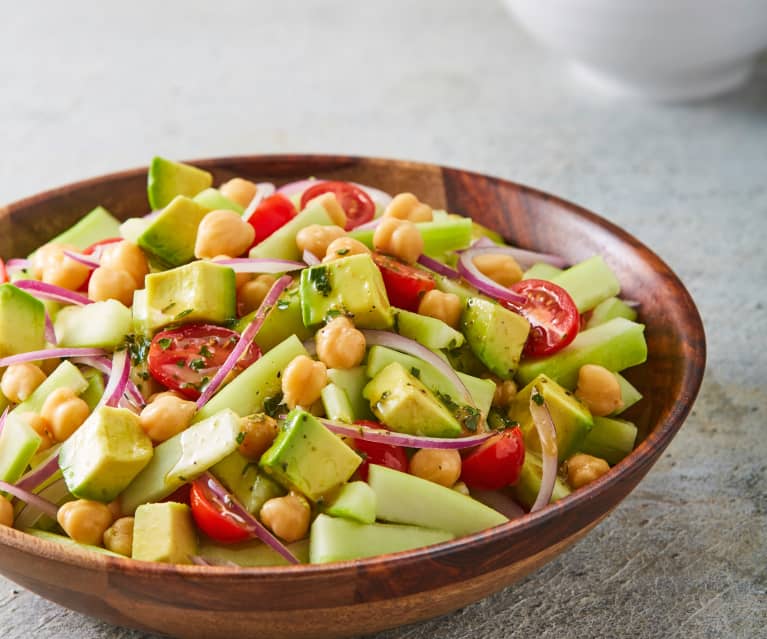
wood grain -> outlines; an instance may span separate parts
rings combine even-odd
[[[701,320],[688,292],[666,264],[633,237],[603,219],[571,203],[524,186],[470,172],[410,162],[340,156],[255,156],[196,161],[214,173],[217,182],[237,175],[281,184],[308,176],[357,181],[391,192],[411,191],[433,205],[468,215],[502,232],[506,238],[523,247],[561,254],[573,262],[600,252],[619,277],[625,297],[639,301],[649,347],[648,362],[627,375],[647,398],[629,413],[639,426],[642,442],[614,471],[549,508],[505,525],[440,546],[365,560],[322,566],[240,569],[158,565],[80,552],[0,527],[0,571],[18,583],[64,605],[121,625],[189,637],[229,637],[258,628],[268,628],[267,637],[338,637],[371,632],[440,615],[509,585],[552,558],[583,535],[623,499],[645,475],[683,423],[698,392],[705,364],[705,339]],[[147,213],[144,168],[73,184],[0,208],[0,256],[25,255],[100,203],[122,218]]]

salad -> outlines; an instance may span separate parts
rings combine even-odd
[[[434,209],[411,192],[391,195],[366,185],[313,178],[280,186],[234,178],[214,188],[212,175],[202,169],[157,157],[148,171],[149,214],[121,222],[100,206],[28,257],[0,261],[0,523],[55,542],[146,561],[246,566],[341,561],[418,548],[477,532],[538,510],[601,477],[633,449],[638,429],[620,415],[642,396],[620,372],[645,361],[648,351],[634,303],[621,299],[618,279],[599,255],[570,266],[561,257],[513,248],[496,232],[456,213]]]

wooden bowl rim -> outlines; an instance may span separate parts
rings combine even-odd
[[[655,425],[642,442],[625,458],[613,467],[619,472],[611,472],[559,501],[535,513],[530,513],[497,527],[433,546],[362,559],[322,564],[304,564],[292,566],[239,567],[166,564],[146,562],[87,551],[35,537],[18,530],[0,526],[0,543],[23,552],[39,555],[66,564],[97,570],[109,570],[161,577],[206,577],[214,580],[289,579],[354,572],[384,563],[394,565],[417,562],[426,558],[435,559],[472,546],[479,547],[513,534],[520,535],[533,528],[543,527],[567,513],[597,499],[633,468],[652,463],[652,453],[662,452],[683,424],[697,396],[704,375],[706,351],[703,323],[691,295],[676,274],[658,255],[622,228],[580,205],[541,190],[509,180],[472,171],[430,163],[379,157],[319,154],[268,154],[206,158],[183,161],[204,168],[216,168],[226,164],[258,163],[266,166],[270,163],[356,164],[361,163],[383,167],[395,166],[424,171],[454,170],[476,179],[488,180],[496,185],[516,189],[535,200],[548,200],[575,217],[600,227],[654,261],[654,267],[668,278],[675,294],[669,304],[678,308],[690,322],[690,330],[685,333],[703,364],[699,367],[691,365],[693,357],[686,360],[682,373],[680,395],[669,409],[665,422]],[[146,166],[97,176],[55,187],[0,207],[0,217],[64,194],[106,182],[134,177],[147,172]]]

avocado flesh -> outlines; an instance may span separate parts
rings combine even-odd
[[[519,364],[521,356],[530,328],[529,322],[520,315],[509,310],[494,302],[478,298],[469,298],[466,303],[461,322],[464,335],[474,354],[491,371],[502,379],[507,380],[512,378]]]
[[[261,472],[256,462],[252,462],[235,450],[235,451],[210,468],[210,472],[226,487],[251,514],[257,515],[264,503],[268,500],[286,494],[284,489]]]
[[[330,431],[313,416],[298,406],[288,414],[280,432],[270,448],[261,457],[259,465],[264,472],[286,488],[297,490],[313,501],[317,501],[331,491],[339,487],[349,479],[362,461],[355,451]]]
[[[197,261],[170,270],[149,274],[145,279],[146,292],[145,297],[146,326],[149,332],[163,328],[172,323],[207,322],[219,324],[227,323],[236,317],[236,288],[234,271],[228,267],[205,261]]]
[[[502,514],[462,493],[427,480],[382,466],[370,464],[368,482],[376,497],[376,519],[396,523],[415,525],[449,532],[456,536],[466,535],[505,523],[508,519]]]
[[[570,392],[542,373],[517,393],[508,411],[508,416],[519,423],[524,437],[526,449],[539,453],[541,449],[540,440],[530,412],[529,403],[533,388],[537,388],[549,410],[556,429],[558,458],[560,463],[577,451],[581,443],[593,426],[594,422],[589,409]]]
[[[411,374],[399,362],[392,362],[375,375],[363,390],[363,395],[370,403],[371,409],[378,419],[393,431],[417,435],[435,437],[458,437],[463,433],[462,428],[458,421],[421,381]]]
[[[198,228],[203,218],[211,210],[184,196],[178,196],[171,201],[150,223],[137,239],[137,244],[151,255],[165,267],[181,266],[195,259],[194,250]]]
[[[102,406],[90,415],[86,420],[62,445],[59,456],[59,463],[69,491],[76,497],[104,502],[113,501],[149,462],[153,454],[152,442],[141,427],[138,416],[127,409]]]
[[[139,506],[135,513],[132,550],[131,558],[139,560],[177,564],[192,564],[191,557],[197,554],[197,536],[189,505],[173,502],[146,504]]]
[[[357,328],[384,329],[391,327],[393,323],[393,313],[387,297],[381,273],[369,254],[359,254],[342,258],[304,269],[301,273],[300,282],[300,298],[303,321],[306,327],[317,325],[336,315],[345,315],[350,317]]]
[[[283,292],[277,302],[267,314],[262,325],[256,335],[255,340],[262,352],[267,352],[292,335],[297,336],[299,340],[303,341],[308,339],[314,335],[314,331],[303,324],[299,290],[297,286],[288,289]],[[258,311],[254,311],[240,319],[235,326],[235,330],[241,333],[254,318]]]
[[[0,357],[4,357],[45,348],[45,307],[43,303],[28,293],[9,283],[0,285]]]
[[[149,203],[153,210],[161,209],[178,196],[192,197],[211,186],[213,181],[212,175],[208,172],[193,166],[173,161],[160,157],[154,157],[150,165],[147,176],[147,192]]]
[[[346,519],[320,514],[312,524],[310,540],[310,562],[315,564],[358,559],[413,549],[452,540],[454,537],[450,532],[409,525],[375,523],[365,524]]]
[[[600,365],[614,372],[642,363],[647,360],[647,346],[644,336],[644,326],[620,317],[618,317],[596,327],[581,331],[571,343],[563,349],[552,355],[523,362],[517,370],[516,378],[520,384],[527,384],[539,374],[543,373],[571,391],[575,388],[580,367],[586,364]]]

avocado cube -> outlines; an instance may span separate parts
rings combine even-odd
[[[232,320],[236,317],[236,292],[234,271],[230,268],[206,261],[196,261],[190,264],[169,270],[150,274],[146,278],[146,325],[150,331],[160,329],[172,323],[207,322],[222,324]]]
[[[535,502],[540,489],[543,473],[543,463],[539,454],[528,450],[525,453],[523,464],[517,482],[510,487],[511,492],[515,499],[524,507],[530,509]],[[553,493],[549,503],[554,503],[570,494],[571,490],[568,485],[561,477],[557,476],[555,482]]]
[[[421,381],[411,374],[398,362],[392,362],[375,375],[363,390],[363,395],[370,402],[371,408],[376,417],[394,431],[416,435],[435,437],[459,437],[462,433],[462,428],[458,421]]]
[[[156,562],[179,564],[191,564],[191,556],[197,555],[197,537],[189,505],[173,502],[143,504],[136,510],[134,524],[132,551],[131,555],[133,559]]]
[[[479,298],[468,298],[461,320],[464,335],[474,354],[485,366],[502,379],[507,380],[512,378],[519,364],[521,356],[530,328],[529,322],[519,314],[515,313],[492,301]]]
[[[330,431],[308,412],[298,407],[289,413],[280,432],[272,445],[262,456],[260,462],[261,469],[281,484],[289,488],[297,490],[315,502],[348,480],[362,461],[355,451]]]
[[[31,295],[9,283],[0,285],[0,358],[12,355],[45,348],[45,307],[43,303]]]
[[[509,409],[509,417],[519,423],[524,436],[526,449],[539,453],[541,449],[540,442],[529,407],[530,398],[533,388],[537,388],[549,410],[556,429],[558,456],[559,462],[563,461],[578,450],[581,443],[594,424],[592,416],[587,406],[567,390],[542,373],[517,393]]]
[[[250,513],[258,514],[264,503],[268,500],[285,494],[284,489],[260,471],[257,463],[251,462],[236,450],[210,468],[210,472],[225,486]]]
[[[173,199],[139,236],[137,240],[138,245],[156,258],[161,264],[172,267],[181,265],[190,262],[195,258],[194,249],[198,227],[204,217],[210,209],[184,196],[178,196]]]
[[[149,462],[153,454],[152,442],[141,427],[139,417],[127,409],[102,406],[91,414],[88,418],[60,448],[59,463],[69,491],[76,497],[105,502],[110,502],[118,496]]]
[[[300,287],[300,296],[303,321],[306,326],[311,326],[321,323],[329,317],[340,314],[349,316],[358,328],[383,329],[391,327],[393,323],[393,315],[381,274],[369,254],[357,254],[305,269],[301,272]]]
[[[173,161],[160,157],[154,157],[147,174],[147,193],[150,206],[155,210],[164,207],[178,195],[192,197],[211,186],[214,178],[211,173],[193,166]]]

